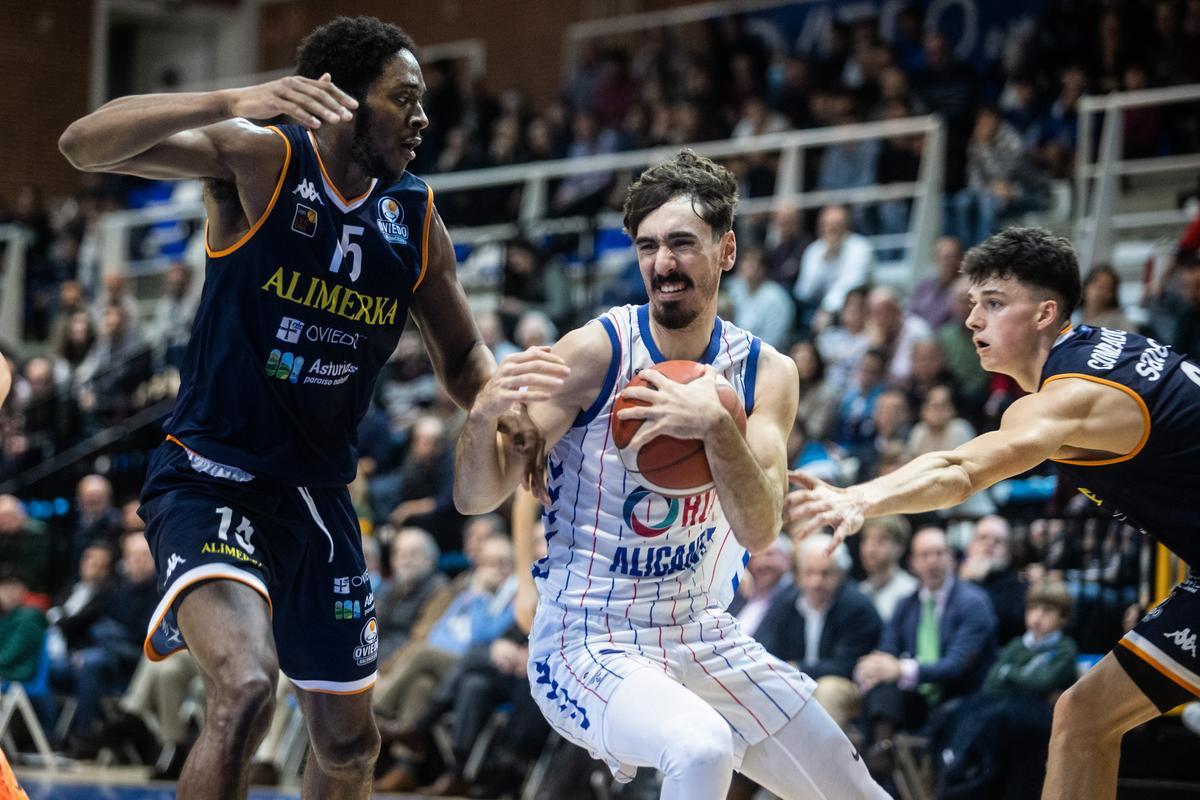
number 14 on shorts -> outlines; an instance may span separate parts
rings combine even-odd
[[[248,518],[243,516],[240,523],[234,532],[234,537],[238,546],[248,554],[253,554],[256,550],[250,541],[254,533],[254,529]],[[228,507],[222,507],[215,510],[221,517],[221,521],[218,536],[221,541],[229,542],[228,533],[231,526],[234,514],[233,510]]]

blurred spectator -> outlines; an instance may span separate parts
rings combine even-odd
[[[34,592],[45,593],[51,589],[50,560],[50,540],[45,522],[30,518],[23,503],[14,495],[0,495],[0,564],[18,565],[22,571],[23,583]]]
[[[800,323],[819,332],[842,306],[848,291],[868,282],[874,263],[874,254],[870,243],[865,237],[850,230],[848,210],[843,206],[827,206],[821,210],[818,222],[819,238],[805,249],[800,270],[793,291],[802,308]]]
[[[1062,632],[1070,616],[1072,599],[1062,583],[1045,583],[1031,587],[1025,607],[1024,634],[1007,642],[985,680],[982,692],[967,699],[943,725],[944,734],[935,737],[932,749],[943,754],[942,797],[1036,797],[1043,783],[1055,700],[1076,678],[1076,644]]]
[[[754,136],[781,132],[787,130],[790,126],[788,119],[782,114],[768,108],[762,97],[758,96],[750,96],[745,99],[741,108],[741,117],[733,128],[731,138],[738,139]]]
[[[1194,357],[1200,355],[1200,261],[1189,258],[1180,261],[1176,271],[1178,279],[1177,288],[1164,292],[1153,305],[1151,317],[1156,338],[1180,352]]]
[[[550,211],[553,216],[568,216],[576,214],[589,214],[599,210],[613,178],[612,171],[598,171],[573,175],[564,179],[559,185],[552,199]],[[594,113],[587,111],[576,111],[573,120],[574,139],[567,150],[567,158],[577,159],[616,152],[619,142],[616,131],[601,128]]]
[[[398,528],[410,525],[421,527],[432,533],[442,548],[455,544],[454,539],[461,524],[461,518],[454,509],[452,496],[453,450],[448,444],[445,422],[437,416],[425,415],[418,418],[411,427],[406,455],[399,469],[374,481],[369,490],[371,501],[377,520],[385,520]]]
[[[526,238],[510,239],[505,245],[503,273],[498,302],[498,310],[506,332],[513,333],[520,317],[530,309],[541,310],[560,328],[570,324],[572,313],[569,285],[561,269],[555,264],[547,260],[544,253]]]
[[[997,640],[1003,643],[1019,635],[1024,630],[1025,600],[1026,589],[1012,565],[1012,532],[1008,520],[993,514],[976,521],[973,537],[967,546],[964,559],[959,569],[959,578],[973,583],[986,591],[997,619]]]
[[[738,326],[757,336],[778,350],[785,350],[792,337],[792,326],[795,307],[785,288],[767,277],[764,260],[765,254],[761,248],[752,247],[739,254],[735,273],[724,281],[724,288],[733,307],[732,321]]]
[[[859,461],[857,483],[879,477],[881,460],[887,455],[904,451],[909,433],[911,417],[907,399],[902,391],[891,389],[881,393],[874,404],[869,425],[866,429],[868,438],[850,451]]]
[[[552,346],[558,338],[558,330],[551,320],[542,312],[536,309],[530,309],[521,316],[517,323],[514,335],[515,344],[520,351],[537,346]]]
[[[791,540],[785,536],[779,536],[768,548],[751,556],[746,566],[746,575],[728,609],[729,613],[738,619],[741,630],[748,635],[756,637],[760,626],[776,598],[793,583],[794,549]]]
[[[179,369],[191,333],[192,324],[199,297],[191,292],[192,271],[183,263],[174,263],[164,273],[164,289],[156,304],[154,317],[149,330],[149,338],[165,350],[164,363]]]
[[[768,278],[785,286],[793,285],[800,270],[802,258],[805,250],[812,240],[802,226],[801,212],[791,205],[782,205],[776,208],[766,235]]]
[[[934,331],[953,317],[953,284],[958,277],[963,255],[962,243],[954,236],[940,236],[934,246],[934,261],[935,273],[921,281],[915,286],[909,299],[909,311],[924,320]]]
[[[941,346],[935,338],[918,340],[912,347],[912,366],[909,378],[903,385],[911,408],[920,410],[928,396],[929,392],[939,385],[948,384],[953,385],[954,381],[953,377],[946,368],[945,357]]]
[[[883,141],[879,153],[876,181],[880,185],[915,182],[919,179],[921,162],[924,152],[924,137],[920,135],[891,137]],[[902,235],[908,233],[911,199],[893,199],[875,205],[875,212],[878,216],[878,232],[883,234]],[[898,98],[887,101],[883,108],[883,120],[899,120],[912,116],[912,105]]]
[[[595,113],[596,122],[601,128],[613,130],[619,128],[628,110],[636,99],[637,86],[629,74],[629,59],[626,51],[614,49],[607,52],[602,59],[599,78],[592,94],[588,99],[591,108]]]
[[[860,561],[866,576],[858,585],[860,591],[872,601],[881,619],[885,624],[890,621],[900,600],[910,595],[918,589],[918,581],[899,564],[907,548],[911,530],[908,521],[902,516],[894,515],[871,519],[865,522],[860,535]]]
[[[801,341],[793,346],[790,354],[797,367],[799,382],[799,402],[796,415],[796,424],[804,429],[806,437],[821,442],[831,438],[837,421],[839,398],[837,388],[825,380],[825,365],[819,351],[811,341]]]
[[[1020,135],[1024,149],[1028,152],[1035,151],[1042,139],[1044,110],[1038,100],[1037,87],[1033,77],[1026,75],[1016,75],[1010,79],[1000,99],[999,104],[1004,120]]]
[[[91,628],[108,610],[115,587],[113,550],[106,542],[97,541],[88,545],[84,550],[78,566],[79,578],[70,589],[63,600],[47,612],[47,620],[50,625],[49,644],[52,662],[65,670],[68,665],[69,654],[88,645]]]
[[[962,160],[959,142],[964,141],[969,130],[977,101],[978,91],[976,74],[971,66],[956,60],[945,36],[937,30],[929,29],[923,36],[924,67],[915,73],[912,84],[916,93],[928,107],[931,112],[940,114],[948,125],[950,141],[947,151],[947,181],[950,188],[959,185]]]
[[[916,532],[912,543],[911,564],[921,588],[900,602],[890,622],[884,627],[879,649],[860,660],[853,676],[864,693],[863,712],[870,725],[869,735],[875,744],[868,761],[887,761],[892,749],[891,741],[896,731],[913,729],[925,722],[930,710],[941,702],[977,691],[995,655],[995,619],[987,594],[972,584],[954,580],[954,558],[942,529],[930,527]]]
[[[876,287],[867,295],[867,312],[866,327],[867,337],[871,347],[887,355],[887,380],[894,385],[904,385],[911,376],[913,348],[917,342],[932,337],[932,332],[928,324],[921,318],[904,310],[895,292],[889,287]]]
[[[113,503],[111,482],[103,475],[91,474],[81,479],[76,488],[75,516],[71,538],[71,565],[77,565],[85,548],[94,542],[100,542],[114,548],[122,528],[121,514]]]
[[[6,563],[0,565],[0,681],[31,681],[36,674],[43,647],[46,620],[41,611],[25,604],[28,587],[17,566]]]
[[[19,414],[30,453],[40,460],[50,457],[64,440],[69,429],[70,417],[69,398],[56,381],[53,364],[48,358],[38,357],[29,359],[25,366],[22,385],[26,391],[14,401],[13,410]]]
[[[860,286],[852,289],[846,294],[842,307],[833,324],[824,328],[815,338],[818,349],[827,365],[829,383],[841,391],[848,387],[854,377],[859,361],[869,347],[866,326],[866,302],[868,287]]]
[[[951,288],[953,308],[952,317],[936,331],[936,340],[940,346],[947,370],[953,377],[962,397],[970,399],[973,407],[981,405],[987,381],[987,373],[981,368],[971,331],[964,325],[971,308],[969,299],[970,281],[963,275],[956,279]]]
[[[927,394],[920,408],[920,420],[913,427],[908,439],[907,451],[910,458],[933,452],[942,452],[952,450],[974,438],[976,433],[969,423],[957,416],[953,389],[944,383],[933,387]]]
[[[1078,133],[1078,102],[1087,90],[1087,78],[1082,68],[1073,64],[1061,72],[1061,88],[1056,98],[1050,106],[1042,123],[1042,140],[1038,159],[1047,166],[1050,175],[1055,178],[1069,178],[1073,171],[1073,162]]]
[[[408,641],[423,608],[448,582],[446,576],[436,570],[440,554],[436,542],[428,532],[416,527],[408,527],[399,531],[391,543],[391,579],[387,589],[377,595],[376,611],[380,627],[380,646],[379,663],[386,663],[396,651]]]
[[[874,431],[872,419],[875,403],[886,388],[885,378],[886,354],[873,348],[864,353],[857,366],[855,383],[843,392],[839,413],[839,426],[836,441],[844,447],[855,447],[870,441]]]
[[[1129,108],[1122,110],[1123,126],[1122,134],[1123,158],[1128,159],[1148,158],[1160,155],[1165,144],[1163,113],[1159,106],[1148,105]],[[1124,71],[1122,89],[1127,92],[1141,91],[1149,87],[1146,69],[1139,64],[1129,64]],[[1160,2],[1159,7],[1168,5]]]
[[[110,308],[119,306],[125,313],[126,324],[135,329],[140,321],[140,310],[136,301],[129,292],[128,276],[123,272],[115,271],[109,271],[102,276],[102,289],[92,309],[94,321],[102,330],[105,326],[105,312]]]
[[[104,308],[101,332],[96,343],[75,374],[76,389],[80,407],[95,426],[104,426],[123,419],[132,409],[133,395],[138,385],[150,375],[150,350],[139,332],[133,327],[126,311],[120,305],[111,305]]]
[[[498,314],[494,311],[487,311],[476,314],[475,318],[483,341],[488,346],[497,362],[501,361],[509,355],[518,352],[518,348],[507,338]]]
[[[877,167],[880,154],[880,141],[876,139],[858,139],[827,145],[823,150],[817,175],[816,188],[820,190],[836,190],[870,186],[876,183]],[[853,98],[847,93],[836,93],[831,96],[832,109],[828,123],[834,125],[848,125],[860,121],[855,112]],[[852,214],[856,228],[865,231],[867,223],[864,205],[856,204]]]
[[[968,150],[967,171],[967,185],[953,196],[954,218],[953,232],[968,247],[979,244],[997,229],[997,223],[1003,216],[1033,207],[1033,191],[1027,171],[1022,140],[1017,131],[1003,119],[995,106],[984,106],[978,111]]]
[[[57,306],[50,336],[50,347],[55,352],[60,352],[67,337],[67,329],[72,315],[76,312],[87,311],[87,305],[81,284],[76,280],[68,280],[59,285]]]
[[[797,547],[796,583],[779,594],[754,635],[769,652],[784,660],[793,662],[818,683],[814,697],[842,728],[858,713],[859,694],[850,680],[854,665],[878,644],[881,630],[880,618],[872,604],[847,578],[851,565],[850,555],[844,544],[838,546],[830,557],[826,552],[834,541],[827,533],[807,536]]]
[[[55,682],[74,691],[77,701],[76,711],[71,721],[66,747],[68,755],[74,758],[93,758],[102,743],[97,734],[100,697],[129,682],[142,653],[143,640],[158,599],[154,559],[142,533],[128,533],[121,540],[121,567],[116,586],[105,614],[89,628],[86,645],[70,654],[70,662],[65,671],[56,671]]]
[[[1122,30],[1120,9],[1110,7],[1101,11],[1097,17],[1096,39],[1089,51],[1088,73],[1092,80],[1095,90],[1100,94],[1106,94],[1121,90],[1126,66],[1131,62],[1131,55],[1128,50]]]
[[[1082,305],[1077,316],[1078,322],[1092,326],[1136,332],[1137,326],[1122,312],[1118,298],[1119,278],[1115,270],[1108,264],[1100,264],[1093,267],[1084,279]]]

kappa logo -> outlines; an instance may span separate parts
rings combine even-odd
[[[1184,651],[1189,653],[1193,658],[1197,658],[1197,635],[1190,632],[1190,628],[1184,628],[1184,629],[1169,633],[1164,634],[1164,638],[1171,639],[1175,645]]]
[[[292,194],[297,195],[310,202],[316,202],[319,204],[324,205],[323,201],[320,196],[313,183],[307,179],[302,179],[300,183],[294,188]]]
[[[172,553],[168,561],[166,573],[166,580],[170,579],[175,569],[181,564],[186,563],[186,559],[181,557],[176,553]]]

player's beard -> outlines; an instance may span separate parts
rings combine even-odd
[[[657,289],[660,284],[683,280],[686,284],[685,290],[693,296],[683,303],[673,302],[660,306],[650,302],[651,313],[656,322],[665,328],[675,330],[686,328],[694,322],[704,308],[703,304],[693,305],[699,298],[709,296],[712,287],[706,287],[703,280],[698,283],[687,276],[676,274],[664,276],[653,276],[651,284],[651,291]]]
[[[370,176],[378,179],[385,184],[392,184],[398,176],[389,165],[386,158],[375,149],[370,139],[370,132],[372,128],[372,117],[369,106],[363,102],[355,115],[355,124],[351,155],[354,162]]]

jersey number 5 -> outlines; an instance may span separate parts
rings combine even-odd
[[[364,232],[364,227],[346,224],[343,228],[341,238],[334,250],[329,269],[331,272],[338,273],[344,261],[348,261],[350,265],[349,276],[352,282],[356,282],[361,274],[362,251],[360,245],[350,241],[352,236],[361,236]]]

